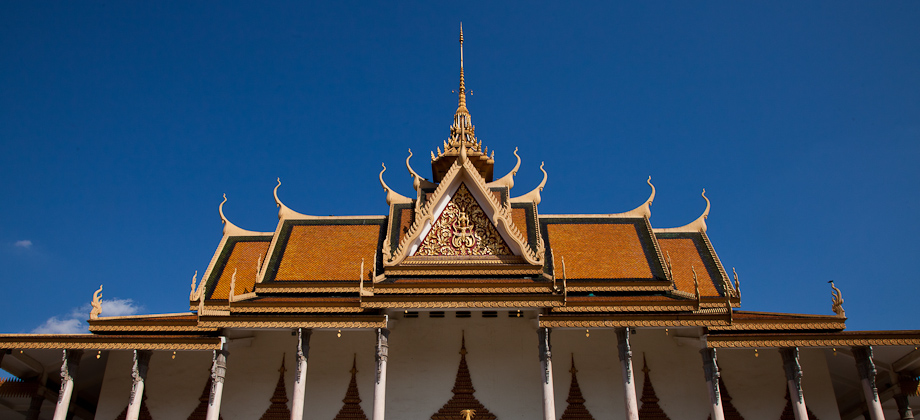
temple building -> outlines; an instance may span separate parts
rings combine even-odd
[[[461,58],[458,103],[447,140],[432,143],[430,179],[413,170],[411,150],[405,164],[412,178],[412,194],[404,197],[388,184],[386,165],[378,176],[389,213],[371,216],[312,216],[284,205],[280,179],[274,189],[279,221],[274,232],[249,231],[235,225],[223,214],[226,197],[219,207],[224,232],[202,277],[192,277],[188,312],[114,317],[101,312],[102,287],[94,295],[88,335],[0,334],[0,367],[19,378],[0,382],[0,419],[113,419],[507,420],[702,419],[794,420],[909,419],[918,394],[920,331],[847,331],[842,294],[836,287],[830,313],[820,315],[742,311],[739,276],[722,264],[706,232],[710,203],[703,191],[700,217],[681,227],[654,227],[650,220],[655,188],[649,177],[650,196],[615,214],[540,214],[539,207],[548,172],[539,184],[514,189],[521,158],[507,175],[494,175],[495,154],[477,139],[466,99],[460,30]]]

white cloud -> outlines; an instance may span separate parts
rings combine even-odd
[[[27,249],[31,248],[33,244],[31,240],[19,240],[14,243],[15,247]]]
[[[66,318],[51,317],[42,325],[32,330],[32,333],[43,334],[75,334],[88,333],[88,326],[86,322],[80,319],[74,318]]]
[[[122,299],[115,298],[111,299],[102,299],[102,311],[101,316],[125,316],[137,314],[140,310],[140,306],[134,303],[132,299]]]
[[[92,307],[88,304],[73,309],[67,316],[54,316],[45,321],[43,324],[31,331],[32,333],[43,334],[79,334],[88,333],[88,325],[87,320]],[[137,304],[131,299],[124,299],[115,298],[111,299],[102,299],[102,316],[125,316],[137,314],[140,310],[141,306]]]

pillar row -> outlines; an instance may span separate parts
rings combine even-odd
[[[538,328],[538,337],[539,341],[538,348],[541,365],[541,380],[543,392],[543,420],[556,420],[555,410],[554,387],[552,363],[551,338],[551,328]]]
[[[720,372],[718,366],[716,349],[710,348],[704,348],[700,350],[703,361],[704,374],[710,398],[711,406],[712,420],[724,420],[724,415],[721,397],[719,387]]]
[[[638,420],[638,410],[637,397],[632,362],[632,354],[629,339],[630,333],[629,328],[617,328],[616,333],[618,345],[618,356],[621,363],[621,367],[624,389],[624,393],[626,416],[626,420]]]
[[[227,368],[227,360],[229,353],[227,350],[227,342],[225,337],[221,337],[221,348],[213,352],[211,374],[212,384],[210,392],[206,420],[219,420],[223,387]]]
[[[143,351],[135,350],[134,353],[132,369],[132,386],[129,403],[126,416],[126,420],[137,420],[140,412],[148,369],[150,359],[152,355],[152,351]]]
[[[389,330],[385,328],[378,328],[376,331],[376,350],[375,354],[376,370],[374,396],[373,415],[372,420],[384,420],[385,416],[386,380],[388,352],[388,342]]]
[[[884,416],[879,397],[876,382],[877,370],[873,360],[872,346],[859,346],[852,348],[865,397],[868,407],[869,414],[872,420],[884,420]]]
[[[312,333],[312,329],[307,329],[297,328],[297,348],[296,357],[297,361],[291,416],[291,420],[302,420],[303,418],[307,372],[310,340]]]
[[[74,376],[78,368],[83,352],[82,350],[63,350],[62,364],[61,369],[61,385],[55,410],[53,420],[66,420],[68,413],[74,386]]]
[[[802,373],[799,361],[799,351],[797,347],[783,348],[780,351],[783,362],[794,415],[796,420],[808,420],[808,416],[803,394],[802,385]]]

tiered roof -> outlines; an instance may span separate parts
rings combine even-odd
[[[706,233],[710,204],[704,190],[705,211],[692,222],[677,228],[653,228],[650,209],[657,192],[649,177],[650,196],[631,211],[611,214],[543,215],[538,211],[548,176],[541,163],[544,176],[540,184],[519,196],[512,191],[521,160],[515,149],[516,165],[507,175],[494,180],[492,172],[493,159],[476,137],[468,106],[461,58],[461,77],[457,108],[447,141],[432,154],[432,180],[421,177],[406,159],[414,194],[400,195],[384,181],[385,166],[379,177],[390,212],[382,216],[312,216],[289,209],[279,198],[280,179],[273,193],[279,211],[277,228],[272,232],[256,232],[237,227],[224,216],[225,199],[218,208],[224,226],[223,235],[199,285],[193,277],[188,313],[117,318],[101,316],[90,320],[91,331],[98,334],[197,333],[206,336],[231,327],[373,328],[386,327],[385,310],[485,308],[540,309],[540,327],[703,326],[711,338],[732,334],[838,333],[845,328],[842,309],[837,316],[740,312],[740,285],[736,274],[729,276]]]

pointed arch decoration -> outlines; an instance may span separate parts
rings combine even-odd
[[[344,398],[343,400],[343,406],[333,420],[367,420],[367,417],[360,405],[361,400],[357,386],[356,379],[356,375],[357,371],[356,366],[356,355],[351,369],[351,379]]]
[[[270,399],[271,403],[267,410],[265,412],[260,418],[260,420],[288,420],[292,417],[290,411],[287,405],[288,401],[284,378],[284,376],[286,369],[283,355],[281,366],[279,370],[279,378],[272,396]]]
[[[582,395],[577,378],[577,370],[574,363],[574,355],[572,355],[571,368],[571,381],[569,393],[566,401],[568,405],[559,420],[595,420],[584,404],[586,401]]]
[[[639,410],[638,415],[640,420],[670,420],[668,416],[658,404],[659,400],[657,396],[649,374],[650,370],[647,364],[647,359],[643,352],[643,366],[642,370],[644,374],[644,381],[642,393],[640,400],[642,404]]]
[[[210,374],[210,369],[208,369],[208,378],[204,387],[201,395],[199,398],[199,403],[193,411],[187,418],[187,420],[206,420],[211,387],[212,387],[212,378]],[[223,420],[222,416],[218,416],[219,420]]]
[[[461,411],[466,410],[474,410],[476,420],[495,420],[498,418],[487,409],[474,397],[475,390],[473,386],[465,356],[467,352],[465,345],[465,337],[462,337],[460,353],[461,355],[460,362],[452,391],[454,396],[437,412],[431,416],[431,420],[462,420]]]

